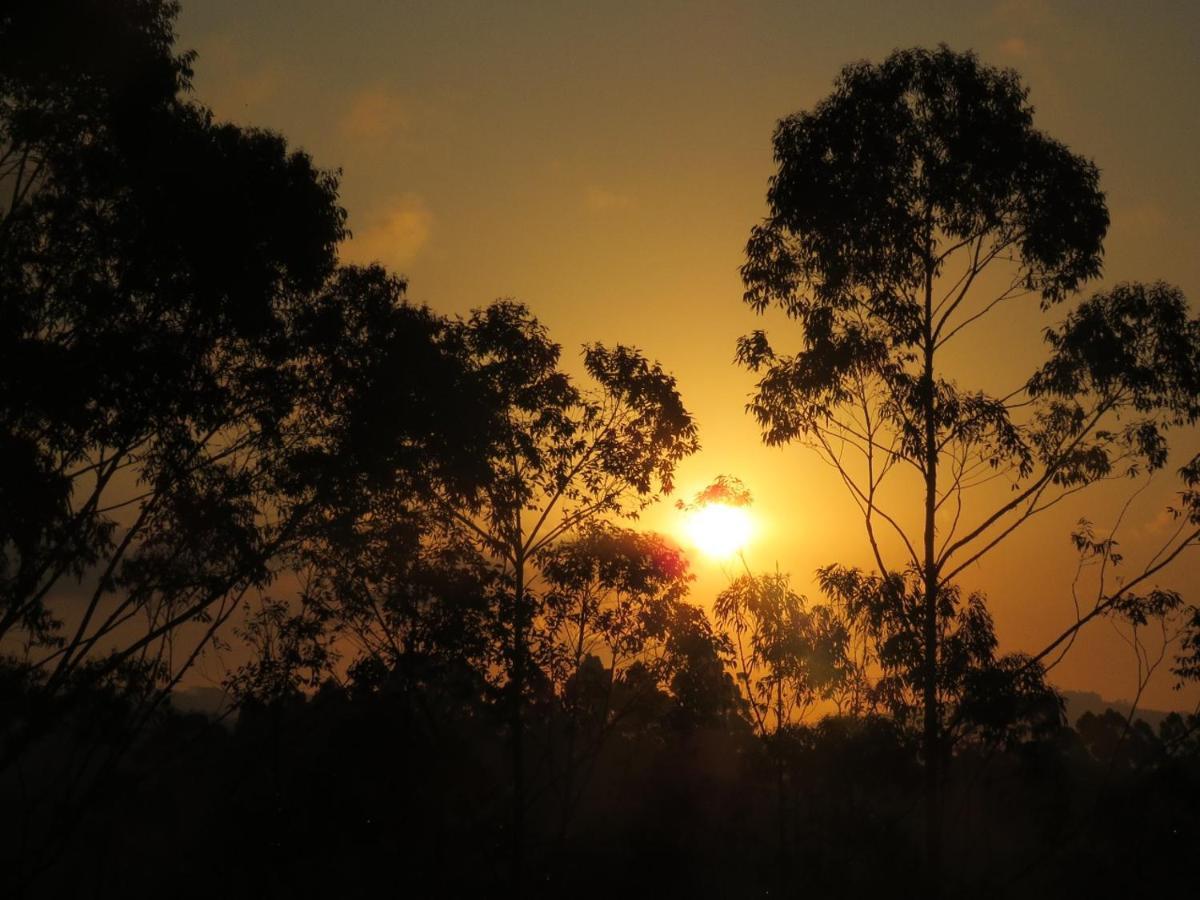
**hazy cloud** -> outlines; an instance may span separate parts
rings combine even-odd
[[[372,216],[365,217],[364,223],[357,228],[352,220],[351,225],[354,236],[342,249],[341,256],[344,261],[363,264],[378,262],[394,269],[399,269],[410,263],[424,247],[430,235],[433,217],[421,199],[414,195],[404,195],[393,200]]]
[[[381,142],[395,137],[407,124],[407,117],[403,105],[396,96],[381,88],[368,88],[352,96],[338,124],[338,130],[345,138],[356,141]]]
[[[1002,55],[1018,58],[1026,58],[1031,55],[1031,47],[1027,41],[1020,37],[1011,37],[1002,41],[997,48]]]

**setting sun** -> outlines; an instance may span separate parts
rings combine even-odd
[[[687,526],[688,534],[695,545],[708,556],[723,558],[733,555],[744,547],[752,531],[752,522],[747,508],[716,503],[703,506],[690,514]]]

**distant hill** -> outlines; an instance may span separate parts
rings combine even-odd
[[[1128,717],[1132,706],[1130,702],[1122,700],[1112,701],[1104,699],[1097,693],[1093,692],[1062,690],[1061,693],[1065,699],[1068,724],[1074,726],[1078,719],[1087,711],[1100,716],[1106,709],[1112,709],[1124,716]],[[1157,733],[1161,723],[1171,712],[1138,707],[1135,718],[1144,720]]]

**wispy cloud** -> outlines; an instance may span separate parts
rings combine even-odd
[[[1037,39],[1047,37],[1062,30],[1061,15],[1045,0],[1002,0],[991,7],[988,17],[1001,36],[996,45],[998,53],[1012,61],[1025,61],[1040,56],[1044,43]]]
[[[409,194],[398,197],[386,204],[374,215],[366,217],[363,226],[359,229],[352,220],[353,238],[342,247],[341,256],[344,261],[363,264],[378,262],[394,269],[400,269],[412,262],[426,245],[431,232],[433,216],[419,196]]]
[[[338,123],[338,131],[346,138],[353,141],[379,143],[394,139],[406,126],[408,118],[404,106],[397,96],[381,88],[375,87],[362,90],[351,97]]]
[[[1021,59],[1028,58],[1032,53],[1032,48],[1029,42],[1023,38],[1019,37],[1009,37],[999,43],[998,48],[1001,55]]]

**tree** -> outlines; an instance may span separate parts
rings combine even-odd
[[[526,803],[525,705],[534,683],[545,683],[531,652],[544,613],[550,587],[541,570],[555,548],[586,525],[607,518],[631,518],[672,489],[674,469],[679,460],[697,449],[696,427],[682,403],[673,378],[630,347],[587,345],[582,362],[595,387],[581,390],[559,367],[560,348],[524,306],[511,301],[499,301],[453,326],[452,332],[469,377],[482,388],[479,409],[487,412],[486,442],[477,458],[483,470],[479,491],[455,491],[445,479],[430,482],[430,513],[422,541],[449,548],[479,576],[495,641],[489,673],[506,695],[513,780],[512,876],[515,884],[522,879]]]
[[[306,442],[294,451],[292,473],[308,510],[306,528],[287,560],[302,588],[291,626],[323,639],[350,638],[355,648],[350,668],[408,669],[440,656],[472,661],[477,655],[466,642],[477,641],[479,600],[488,576],[440,524],[433,497],[466,502],[488,476],[486,451],[498,414],[483,376],[473,371],[455,322],[406,301],[406,283],[378,268],[338,270],[336,297],[314,308],[311,324],[316,352],[308,358],[304,373]],[[329,675],[337,654],[321,669]]]
[[[812,110],[781,119],[773,136],[777,169],[768,186],[768,217],[751,231],[744,267],[745,301],[760,313],[775,305],[801,326],[801,349],[792,355],[776,351],[761,330],[739,340],[738,360],[762,376],[750,405],[768,444],[806,443],[834,466],[860,510],[879,579],[897,608],[915,596],[920,610],[909,625],[920,685],[929,871],[936,878],[941,834],[939,788],[945,721],[939,698],[947,591],[956,576],[1028,520],[1066,497],[1099,481],[1165,465],[1167,428],[1194,420],[1200,411],[1200,329],[1178,291],[1163,284],[1123,285],[1085,300],[1048,334],[1049,360],[1031,378],[1003,395],[963,388],[945,371],[947,351],[990,314],[1034,296],[1047,311],[1099,274],[1108,216],[1095,165],[1033,128],[1033,110],[1018,76],[943,47],[897,51],[880,64],[858,63],[844,68],[831,95]],[[1007,479],[1011,490],[986,510],[965,501],[971,488],[995,479]],[[908,474],[922,514],[906,518],[893,485]],[[899,548],[894,556],[882,532]]]
[[[607,737],[661,691],[666,690],[688,661],[679,658],[679,638],[705,619],[701,610],[685,602],[691,577],[683,550],[662,536],[616,526],[603,522],[591,522],[581,527],[576,535],[549,548],[540,567],[547,586],[541,619],[536,628],[534,657],[554,687],[565,721],[565,745],[562,751],[562,805],[560,837],[564,837],[572,814],[587,784],[580,771],[593,763]]]
[[[732,629],[741,685],[760,735],[767,736],[801,720],[815,701],[833,697],[847,678],[846,646],[849,632],[830,606],[811,603],[791,589],[788,575],[776,572],[772,574],[740,576],[718,594],[713,608],[717,627]]]
[[[61,824],[114,763],[233,613],[247,601],[258,602],[288,557],[350,516],[388,478],[416,490],[418,467],[453,494],[475,477],[487,415],[458,416],[450,398],[471,412],[474,393],[441,319],[404,301],[404,283],[378,268],[337,267],[336,248],[345,233],[336,177],[272,132],[223,124],[188,97],[193,56],[173,47],[176,4],[161,0],[7,3],[0,19],[0,667],[6,670],[0,742],[0,771],[69,723],[71,710],[105,691],[123,696],[120,737],[100,763],[81,768],[86,786],[64,776],[47,789],[63,794]],[[35,847],[24,854],[21,870],[41,864]]]
[[[287,372],[296,351],[295,310],[330,273],[345,217],[336,202],[336,177],[319,170],[276,135],[215,124],[205,110],[182,99],[190,79],[190,54],[173,55],[171,3],[18,4],[3,20],[1,153],[10,190],[0,223],[0,295],[3,299],[0,438],[4,460],[0,640],[16,630],[47,657],[36,662],[53,690],[92,650],[103,650],[118,625],[143,612],[153,621],[140,639],[125,642],[112,665],[140,654],[174,626],[260,581],[273,530],[254,515],[262,506],[257,462],[280,453],[293,395]],[[69,624],[59,620],[52,599],[75,579],[88,598]],[[130,602],[104,609],[119,588]]]
[[[957,584],[943,584],[939,595],[938,632],[939,655],[937,701],[946,719],[944,736],[947,752],[958,741],[972,738],[994,745],[1013,744],[1024,738],[1047,736],[1064,724],[1063,701],[1045,681],[1045,671],[1020,652],[996,656],[997,641],[985,596],[976,590],[964,598]],[[923,602],[918,583],[894,575],[890,584],[875,574],[833,564],[819,570],[817,579],[835,609],[831,616],[854,641],[847,663],[853,674],[847,677],[861,693],[863,704],[859,711],[872,715],[886,715],[906,731],[919,729],[923,715],[923,677],[921,633]]]

